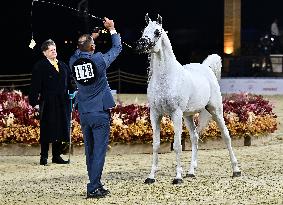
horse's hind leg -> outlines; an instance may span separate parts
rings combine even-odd
[[[229,136],[229,132],[225,124],[224,118],[223,115],[223,109],[221,108],[217,108],[219,109],[214,109],[214,111],[210,111],[214,120],[215,120],[221,132],[221,135],[224,140],[227,147],[229,151],[230,159],[232,165],[233,173],[233,177],[236,177],[241,176],[241,172],[238,166],[238,163],[232,148],[230,134]]]
[[[176,176],[174,180],[173,179],[173,184],[179,184],[183,182],[182,178],[182,174],[181,157],[182,147],[181,143],[182,125],[183,114],[181,110],[176,110],[175,112],[171,114],[171,118],[173,122],[174,126],[174,140],[173,147],[176,154],[176,160],[177,164],[176,171]]]
[[[196,127],[193,120],[193,116],[184,116],[184,120],[185,124],[189,131],[191,143],[192,145],[192,151],[191,162],[188,174],[186,175],[189,177],[195,177],[195,170],[197,167],[197,158],[198,142],[198,138],[199,138],[198,134],[196,130]]]
[[[149,184],[154,183],[155,181],[155,172],[157,171],[158,167],[158,153],[160,146],[160,124],[162,116],[160,115],[152,109],[150,111],[150,118],[152,126],[153,132],[153,149],[152,166],[151,171],[148,177],[145,181],[144,183]]]

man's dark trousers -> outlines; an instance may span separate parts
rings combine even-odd
[[[84,113],[80,114],[80,121],[84,138],[85,151],[87,168],[90,183],[87,184],[87,192],[92,192],[96,189],[102,186],[101,181],[101,177],[105,160],[106,153],[108,145],[109,140],[110,128],[110,114],[108,110],[106,111],[100,111],[88,113]]]
[[[60,141],[56,141],[52,143],[52,154],[53,158],[60,157],[61,153],[62,154],[61,150],[62,152],[62,142]],[[49,144],[49,142],[41,142],[41,154],[40,152],[41,158],[48,158]]]

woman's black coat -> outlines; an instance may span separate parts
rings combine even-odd
[[[70,120],[70,101],[68,97],[68,90],[72,91],[72,86],[70,76],[71,75],[69,67],[65,63],[61,61],[58,62],[59,72],[57,72],[53,65],[49,61],[48,59],[44,59],[37,62],[34,67],[32,73],[32,80],[31,87],[29,95],[29,101],[30,105],[34,106],[39,105],[40,111],[40,142],[53,142],[59,140],[69,142]]]

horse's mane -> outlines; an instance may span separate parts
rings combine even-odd
[[[161,41],[163,42],[161,42],[162,50],[163,54],[167,57],[165,58],[171,58],[172,60],[176,60],[175,54],[174,54],[172,46],[169,38],[167,34],[167,30],[166,32],[162,27]],[[150,81],[153,71],[150,65],[148,68],[148,82]],[[149,63],[151,60],[151,55],[149,55],[148,57]]]
[[[166,31],[162,28],[162,34],[161,39],[162,37],[162,43],[164,46],[164,50],[168,51],[169,54],[175,57],[171,43]]]

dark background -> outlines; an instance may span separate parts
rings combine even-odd
[[[146,25],[144,18],[145,14],[149,13],[150,19],[155,20],[158,13],[162,16],[164,29],[168,31],[168,35],[171,41],[175,55],[182,64],[202,61],[208,54],[215,53],[223,56],[223,32],[224,0],[216,0],[184,1],[171,1],[171,3],[159,0],[127,1],[95,1],[89,0],[88,5],[89,10],[88,13],[101,18],[105,16],[114,20],[116,29],[121,35],[122,41],[132,46],[141,35],[141,31]],[[88,17],[81,12],[74,11],[66,7],[77,8],[79,1],[61,0],[49,1],[63,6],[58,6],[38,1],[34,2],[33,7],[31,5],[32,1],[22,0],[20,1],[8,1],[2,4],[1,20],[2,46],[2,60],[0,74],[16,74],[31,73],[33,64],[42,57],[40,50],[40,46],[43,41],[50,38],[54,40],[57,45],[58,59],[62,59],[67,63],[70,56],[76,48],[76,40],[79,34],[87,32],[92,28],[98,26],[102,26],[102,22],[94,18]],[[256,44],[263,33],[268,33],[272,22],[275,16],[279,19],[279,26],[283,25],[282,4],[280,0],[257,1],[255,0],[242,0],[242,47],[244,48],[250,44]],[[110,68],[109,72],[120,70],[127,72],[147,76],[147,56],[136,54],[133,50],[124,44],[122,53]],[[120,92],[145,92],[147,86],[143,85],[131,85],[123,84]],[[101,38],[98,46],[103,50],[107,49],[109,45],[109,34],[104,34]],[[37,44],[33,50],[28,47],[32,34]],[[111,85],[113,89],[117,89],[117,85]]]

